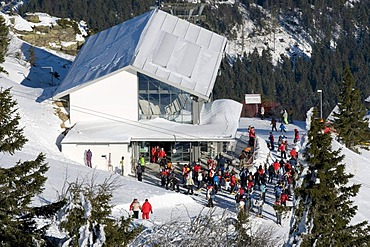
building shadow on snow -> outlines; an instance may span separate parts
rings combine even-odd
[[[23,73],[22,71],[18,71],[18,74],[22,75],[24,78],[21,84],[27,87],[34,88],[39,88],[43,90],[36,100],[36,102],[41,102],[52,97],[55,91],[60,84],[63,80],[70,67],[71,67],[72,61],[71,61],[40,48],[29,45],[30,44],[22,43],[20,50],[20,54],[17,53],[15,56],[19,56],[19,63],[25,63],[26,60],[30,65],[30,69],[28,74]],[[21,59],[22,56],[24,60]]]

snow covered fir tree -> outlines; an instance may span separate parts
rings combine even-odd
[[[354,225],[350,224],[351,220],[355,215],[358,207],[354,205],[352,198],[356,196],[359,190],[361,185],[357,184],[349,184],[349,179],[354,176],[345,172],[345,164],[341,163],[344,157],[340,154],[341,150],[332,150],[332,138],[330,132],[324,131],[325,127],[325,122],[319,118],[316,110],[314,110],[310,122],[310,128],[308,134],[308,141],[305,152],[305,162],[307,162],[304,179],[302,186],[296,190],[299,198],[295,211],[295,225],[291,234],[291,243],[301,246],[368,246],[370,243],[370,227],[366,221]],[[305,227],[305,231],[302,231],[301,227]]]
[[[45,232],[45,228],[38,228],[33,217],[38,213],[36,208],[31,206],[31,202],[34,196],[42,192],[44,184],[46,180],[45,174],[48,169],[45,159],[45,155],[40,153],[35,160],[25,161],[19,161],[15,166],[8,168],[0,167],[0,246],[33,246],[37,243],[42,243],[42,236]],[[13,100],[9,89],[0,92],[0,151],[12,155],[17,151],[21,150],[27,140],[23,133],[23,131],[19,126],[20,117],[16,108],[17,102]]]
[[[8,36],[9,32],[8,28],[5,24],[5,20],[3,16],[0,16],[0,63],[3,63],[5,60],[5,58],[9,42],[9,40]],[[2,72],[6,73],[6,72],[2,66],[0,66],[0,72]]]
[[[346,147],[356,151],[358,151],[358,147],[363,146],[370,141],[370,134],[368,126],[369,125],[368,120],[365,116],[367,112],[366,108],[362,101],[361,97],[360,92],[355,86],[355,79],[349,67],[347,66],[344,71],[342,80],[340,83],[340,90],[338,106],[338,111],[334,111],[334,126],[336,131],[338,135],[339,140],[344,143]]]
[[[113,205],[111,203],[112,193],[117,187],[115,179],[109,178],[102,183],[98,184],[92,180],[86,181],[78,181],[68,184],[65,192],[62,196],[65,202],[63,207],[58,212],[55,222],[56,226],[63,232],[65,232],[65,237],[58,240],[54,238],[54,244],[57,245],[63,244],[63,246],[127,246],[142,230],[141,226],[132,227],[131,217],[122,217],[115,219],[111,217],[112,209]]]

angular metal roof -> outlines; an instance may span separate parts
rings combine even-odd
[[[163,11],[156,9],[101,32],[88,38],[77,56],[65,78],[54,94],[54,98],[60,98],[76,90],[109,76],[110,74],[129,69],[134,70],[178,88],[207,100],[213,88],[226,43],[226,38],[217,34],[188,22]]]

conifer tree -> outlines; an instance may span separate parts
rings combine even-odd
[[[246,246],[251,243],[252,237],[251,235],[250,237],[250,229],[251,227],[249,223],[249,213],[242,210],[238,211],[237,220],[235,223],[235,227],[237,234],[237,236],[235,242],[238,243],[239,246]]]
[[[97,184],[92,180],[90,184],[77,182],[71,183],[65,196],[67,202],[59,212],[57,222],[61,230],[69,234],[65,241],[71,246],[93,246],[97,245],[112,246],[125,246],[137,236],[142,231],[141,227],[132,228],[131,223],[131,218],[127,218],[121,217],[118,221],[110,217],[113,205],[110,202],[115,185],[115,180],[106,179],[102,184]]]
[[[1,125],[0,132],[0,152],[3,152],[12,154],[16,151],[21,149],[27,140],[23,134],[23,129],[19,128],[19,123],[20,117],[15,106],[17,105],[16,101],[12,100],[12,95],[11,97],[10,89],[7,89],[0,93],[0,127]]]
[[[354,175],[345,173],[345,165],[340,162],[344,159],[344,155],[340,155],[341,150],[332,150],[331,143],[332,139],[330,133],[323,133],[324,122],[317,117],[317,111],[314,111],[308,136],[308,142],[305,153],[306,160],[309,165],[310,172],[306,175],[304,187],[300,189],[299,193],[302,198],[303,206],[307,216],[306,226],[309,233],[303,236],[303,240],[300,246],[359,246],[361,243],[370,244],[369,226],[366,221],[355,225],[350,225],[350,221],[356,213],[357,207],[353,205],[352,197],[356,196],[361,186],[357,184],[351,185],[347,185],[348,181]]]
[[[35,212],[34,208],[30,205],[32,198],[43,191],[43,185],[46,180],[45,173],[48,169],[47,165],[44,161],[45,157],[42,153],[34,160],[22,162],[20,160],[16,165],[10,168],[0,168],[0,246],[33,246],[37,243],[42,242],[42,236],[45,228],[37,229],[34,218]],[[19,115],[15,107],[17,103],[11,98],[10,89],[0,92],[0,151],[5,153],[14,154],[15,151],[21,149],[27,140],[23,133],[23,129],[19,129]]]
[[[334,113],[335,120],[334,121],[334,126],[338,134],[339,140],[344,143],[346,147],[351,149],[355,151],[359,151],[356,147],[361,145],[361,143],[369,141],[369,133],[368,120],[363,118],[366,114],[366,109],[364,105],[361,101],[361,96],[359,90],[355,88],[355,80],[351,72],[349,67],[346,67],[344,71],[343,79],[340,85],[340,90],[339,101],[338,105],[339,111],[338,113]]]
[[[5,24],[5,21],[3,16],[0,16],[0,63],[2,63],[5,61],[5,57],[9,43],[8,34],[9,33],[8,28]],[[0,66],[0,72],[6,72],[3,67]]]

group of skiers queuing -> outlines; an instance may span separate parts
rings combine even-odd
[[[167,163],[167,156],[166,152],[163,147],[155,146],[154,148],[154,145],[151,149],[151,154],[150,159],[151,163],[157,163],[161,165],[166,165]],[[143,175],[144,171],[145,173],[146,161],[144,155],[141,155],[136,165],[135,170],[138,181],[142,181]]]
[[[201,164],[200,160],[181,165],[180,163],[174,164],[164,155],[155,155],[151,161],[154,161],[160,165],[159,175],[161,182],[161,186],[180,193],[180,184],[185,189],[185,193],[190,195],[194,194],[198,195],[202,189],[206,191],[207,207],[214,207],[215,196],[221,191],[229,194],[235,196],[236,208],[245,212],[254,212],[255,207],[257,217],[263,217],[263,208],[266,202],[266,193],[268,189],[273,191],[275,198],[274,202],[270,202],[270,205],[274,205],[278,224],[281,224],[281,208],[286,207],[286,204],[293,194],[299,170],[298,163],[298,154],[295,146],[288,151],[288,141],[282,130],[278,139],[276,148],[273,132],[276,128],[276,121],[273,117],[271,121],[272,129],[270,133],[268,145],[271,151],[279,159],[275,159],[273,163],[261,165],[256,169],[250,165],[240,165],[238,170],[233,162],[225,158],[222,154],[218,154],[214,159],[209,158],[206,164]],[[253,151],[255,142],[256,134],[254,127],[250,125],[249,130],[250,145],[252,144],[251,150]],[[137,165],[137,171],[144,172],[145,168],[145,161],[143,155]],[[294,131],[294,143],[299,142],[299,132],[296,128]],[[142,176],[138,174],[138,178],[140,182]],[[154,149],[161,151],[161,148]]]
[[[278,224],[281,224],[281,217],[282,213],[286,208],[287,202],[293,194],[299,170],[298,164],[298,153],[295,147],[295,144],[299,142],[300,138],[298,129],[294,129],[294,146],[289,151],[288,141],[284,133],[286,133],[286,129],[285,124],[292,123],[292,120],[288,118],[286,109],[282,113],[280,128],[280,135],[276,144],[275,142],[274,131],[278,132],[276,125],[277,125],[277,121],[273,116],[271,120],[271,130],[267,144],[272,153],[276,152],[274,156],[279,157],[271,164],[260,165],[256,172],[249,172],[246,165],[239,173],[238,190],[235,196],[238,209],[247,212],[254,211],[253,207],[257,207],[257,216],[262,218],[263,206],[265,204],[267,187],[274,187],[275,201],[273,204],[276,214]],[[254,143],[256,134],[253,126],[249,126],[248,130],[249,134],[249,143],[250,147]],[[271,183],[273,186],[266,186]]]
[[[150,213],[153,214],[152,205],[150,204],[148,199],[145,199],[145,202],[141,205],[139,201],[135,198],[131,204],[130,203],[129,211],[132,211],[133,213],[132,217],[135,219],[139,219],[139,212],[143,213],[142,214],[142,219],[149,219],[149,215]]]
[[[227,160],[220,154],[214,159],[209,158],[206,165],[201,165],[200,161],[182,165],[178,163],[175,165],[182,168],[180,176],[176,176],[175,166],[169,160],[167,163],[161,162],[159,175],[161,180],[161,186],[180,193],[180,183],[186,189],[185,195],[199,194],[202,188],[206,191],[207,207],[214,207],[215,196],[221,191],[225,192],[231,195],[235,195],[236,205],[237,209],[246,212],[253,212],[256,207],[257,217],[263,217],[263,207],[266,202],[266,196],[267,188],[273,187],[275,198],[274,205],[281,205],[286,208],[286,203],[293,194],[296,181],[298,178],[298,153],[293,147],[288,156],[280,151],[280,160],[277,159],[271,164],[260,165],[256,171],[252,168],[242,167],[240,171],[234,167],[231,160]],[[281,225],[281,211],[276,209],[277,219],[277,223]],[[281,142],[287,150],[288,141],[283,136]]]
[[[277,159],[272,163],[263,167],[261,164],[255,173],[248,171],[248,168],[242,168],[239,174],[239,181],[237,181],[238,187],[235,197],[238,209],[248,213],[250,212],[254,212],[253,208],[256,207],[257,211],[256,213],[258,217],[262,217],[263,207],[266,202],[266,196],[267,188],[274,188],[275,201],[273,202],[278,224],[281,224],[281,214],[282,212],[279,206],[287,207],[287,202],[293,195],[293,193],[298,176],[299,169],[298,164],[298,155],[293,147],[294,152],[291,152],[289,160],[283,157],[279,160]]]
[[[202,188],[206,190],[207,207],[213,207],[215,196],[221,191],[234,195],[238,209],[247,212],[253,211],[253,207],[257,207],[257,216],[262,217],[263,208],[266,198],[267,185],[275,182],[274,190],[275,194],[275,204],[284,205],[290,196],[292,196],[295,183],[297,176],[297,153],[291,152],[291,156],[289,160],[282,158],[269,165],[266,164],[263,169],[262,164],[255,172],[249,171],[247,167],[243,167],[240,171],[234,168],[231,161],[227,161],[221,154],[215,159],[208,159],[206,166],[202,166],[199,162],[194,162],[182,165],[181,179],[177,178],[174,167],[170,161],[166,166],[161,166],[160,170],[161,186],[179,192],[181,183],[186,190],[185,194],[198,194]]]
[[[228,194],[236,193],[237,188],[238,172],[232,165],[232,160],[226,160],[220,153],[215,159],[209,158],[206,164],[202,166],[200,161],[182,165],[178,163],[175,165],[181,169],[181,174],[177,174],[174,165],[169,161],[165,164],[161,162],[159,174],[161,181],[161,186],[175,191],[180,193],[180,183],[185,189],[185,194],[193,195],[194,194],[198,195],[203,188],[206,191],[207,207],[214,207],[214,203],[215,195],[223,188],[225,192],[230,193]],[[179,179],[177,175],[181,175]]]

